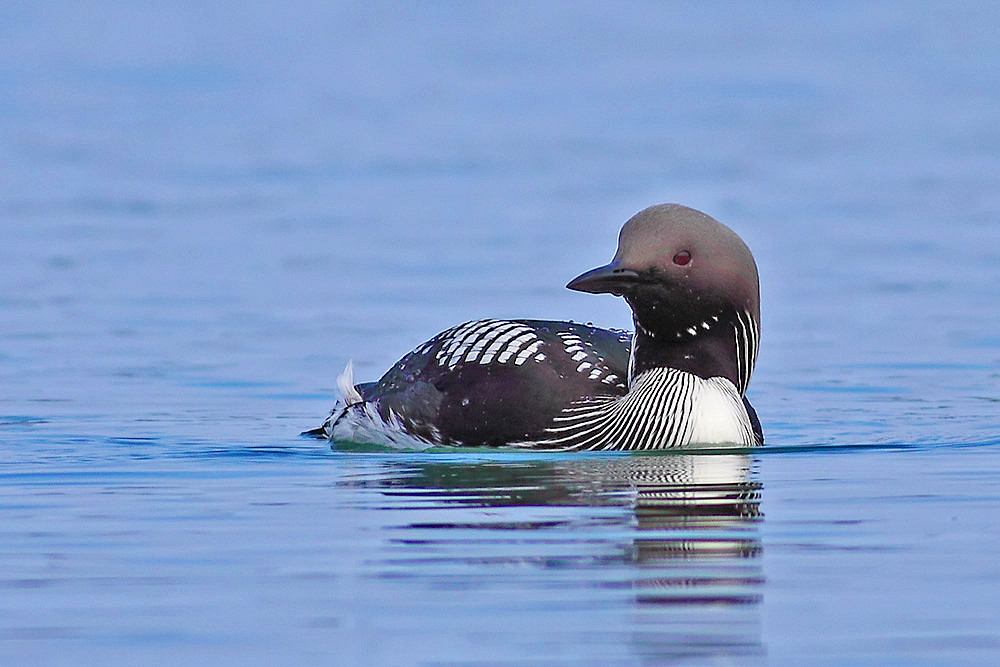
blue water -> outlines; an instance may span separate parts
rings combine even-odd
[[[1000,648],[1000,214],[1000,12],[993,3],[749,4],[518,5],[21,3],[0,8],[0,492],[0,664],[594,663],[998,662]],[[353,357],[358,381],[374,379],[404,353],[443,328],[478,316],[565,319],[628,328],[629,312],[619,299],[567,292],[566,280],[611,258],[620,224],[641,207],[674,200],[704,210],[736,229],[754,250],[762,275],[763,342],[750,392],[769,442],[761,451],[730,455],[598,456],[352,451],[297,437],[326,416],[341,368]]]

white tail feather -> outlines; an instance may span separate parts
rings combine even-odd
[[[337,381],[338,389],[344,402],[347,407],[363,402],[363,398],[356,388],[353,377],[353,360],[349,360],[343,372],[338,376]]]

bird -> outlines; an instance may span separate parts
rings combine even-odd
[[[764,444],[760,420],[746,396],[760,341],[760,302],[758,270],[752,252],[735,232],[707,214],[677,203],[653,205],[629,218],[620,231],[617,251],[610,263],[581,274],[566,285],[570,290],[623,297],[633,313],[634,332],[570,322],[526,319],[478,319],[449,328],[409,352],[375,382],[355,384],[351,361],[337,380],[340,397],[322,426],[302,433],[334,442],[370,443],[400,448],[459,447],[506,447],[547,451],[654,450],[706,447],[752,447]]]

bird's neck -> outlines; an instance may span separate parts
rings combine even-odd
[[[756,357],[758,330],[750,314],[724,310],[702,316],[669,322],[658,321],[652,317],[634,316],[635,328],[629,367],[629,386],[644,372],[657,368],[672,368],[691,373],[702,378],[721,377],[728,379],[735,385],[741,394],[745,391]]]

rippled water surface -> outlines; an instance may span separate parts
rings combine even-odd
[[[995,45],[996,7],[988,3],[840,3],[836,7],[519,5],[173,4],[39,3],[7,7],[0,22],[0,455],[0,664],[538,663],[547,664],[998,662],[1000,654],[1000,160],[1000,52]],[[673,200],[703,209],[736,229],[754,250],[762,277],[763,343],[750,392],[769,444],[756,452],[655,456],[373,451],[329,446],[296,436],[326,416],[341,368],[353,357],[358,381],[371,379],[426,337],[478,316],[565,319],[628,328],[628,310],[620,300],[566,291],[566,280],[611,258],[619,225],[637,209]]]

